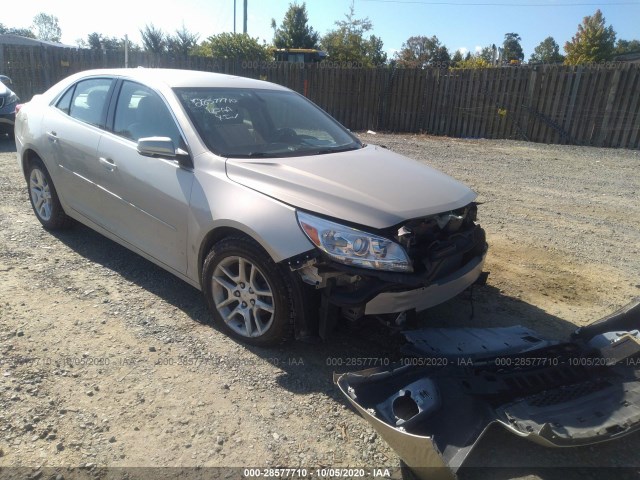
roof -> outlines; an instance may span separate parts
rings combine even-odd
[[[76,74],[76,78],[87,76],[108,75],[125,77],[152,85],[162,84],[172,88],[188,87],[192,88],[217,87],[289,90],[285,87],[269,82],[225,74],[199,71],[155,68],[121,68],[117,69],[101,69],[85,71]]]
[[[70,48],[77,49],[77,46],[68,45],[56,42],[47,41],[36,39],[34,39],[14,34],[0,34],[0,44],[12,45],[33,46],[40,46],[62,48]]]

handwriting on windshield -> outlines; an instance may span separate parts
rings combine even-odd
[[[228,106],[219,107],[213,104],[206,105],[206,111],[210,113],[221,121],[226,120],[232,120],[237,118],[239,114],[238,114],[237,110],[233,109]]]
[[[234,98],[222,97],[215,98],[197,98],[190,100],[196,108],[205,108],[206,111],[220,120],[221,121],[237,119],[239,115],[238,110],[231,107],[230,105],[237,104],[238,100]]]
[[[236,98],[218,97],[216,98],[195,98],[190,101],[198,108],[205,107],[205,109],[208,105],[227,104],[235,104],[239,101]]]

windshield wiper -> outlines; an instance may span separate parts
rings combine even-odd
[[[348,151],[353,150],[360,149],[361,147],[356,145],[356,146],[337,147],[331,148],[326,148],[318,150],[317,150],[313,153],[317,154],[323,154],[336,153]]]
[[[268,153],[262,152],[248,152],[250,153],[243,154],[239,153],[229,154],[223,155],[229,158],[259,158],[270,157],[273,155]]]

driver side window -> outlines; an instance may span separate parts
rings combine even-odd
[[[182,145],[181,136],[169,109],[159,95],[152,90],[142,85],[125,80],[121,88],[116,107],[114,122],[114,133],[136,142],[141,138],[152,137],[167,137],[171,138],[176,148]]]

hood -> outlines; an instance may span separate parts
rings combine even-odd
[[[9,94],[11,91],[8,87],[1,82],[0,83],[0,96],[3,96]]]
[[[362,149],[331,154],[273,159],[227,159],[227,175],[231,180],[304,210],[378,229],[389,227],[410,219],[440,213],[461,207],[476,199],[476,194],[463,184],[430,167],[377,146],[370,145]]]

